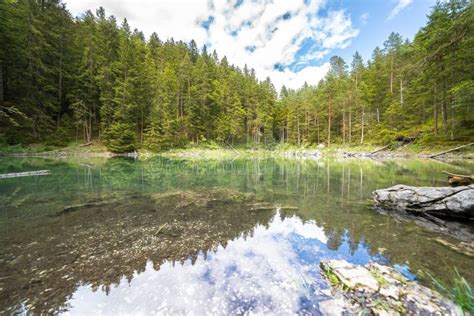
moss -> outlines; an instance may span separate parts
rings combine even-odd
[[[389,285],[389,282],[376,270],[371,270],[370,272],[372,276],[376,279],[380,286],[385,286]]]
[[[342,282],[332,270],[323,270],[323,273],[327,279],[333,287],[339,287],[343,290],[347,292],[352,291],[353,289]]]
[[[341,285],[342,284],[338,277],[332,272],[334,271],[328,270],[323,270],[323,273],[332,286],[337,287]]]

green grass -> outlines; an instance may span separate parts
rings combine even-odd
[[[454,267],[455,273],[452,284],[448,285],[437,279],[431,275],[432,274],[427,273],[431,280],[434,286],[444,295],[448,297],[461,307],[466,312],[474,313],[474,295],[473,290],[471,286],[467,280],[462,276],[460,274],[456,267],[455,269]]]

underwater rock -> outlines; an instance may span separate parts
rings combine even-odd
[[[348,314],[371,313],[376,315],[409,314],[437,314],[441,315],[450,314],[458,315],[462,314],[461,308],[437,292],[408,279],[391,267],[372,262],[363,266],[351,264],[344,260],[330,260],[319,263],[324,275],[333,287],[333,295],[319,305],[320,311],[325,314]]]
[[[279,206],[261,199],[254,194],[231,189],[213,188],[183,191],[151,192],[136,194],[116,194],[91,197],[71,206],[61,206],[39,225],[32,221],[30,225],[10,232],[10,241],[2,249],[3,254],[0,259],[0,314],[12,314],[23,307],[22,303],[28,301],[27,311],[33,314],[56,314],[67,310],[65,303],[80,284],[87,284],[96,289],[100,288],[107,292],[124,277],[131,280],[135,274],[144,271],[149,260],[157,271],[164,262],[181,263],[190,259],[193,264],[200,254],[207,255],[219,247],[225,247],[230,240],[251,235],[257,225],[268,225]],[[260,205],[266,208],[259,211],[250,210]],[[47,289],[55,289],[53,293]]]

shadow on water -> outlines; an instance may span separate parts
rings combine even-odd
[[[402,222],[374,212],[370,199],[372,190],[400,183],[415,185],[445,185],[445,180],[440,171],[450,167],[436,162],[415,160],[391,160],[387,161],[347,160],[294,161],[277,159],[191,162],[156,158],[142,161],[122,159],[97,159],[56,161],[37,159],[0,159],[0,173],[50,168],[51,176],[9,179],[0,182],[0,310],[4,312],[20,311],[51,312],[68,310],[72,313],[125,312],[134,313],[156,311],[175,313],[187,311],[215,313],[270,312],[314,312],[327,284],[320,276],[319,260],[330,258],[342,258],[355,263],[365,263],[372,260],[385,261],[416,273],[420,270],[427,271],[444,280],[449,279],[454,265],[472,282],[474,278],[472,271],[473,258],[453,251],[437,241],[449,237],[424,230],[412,223]],[[462,164],[451,166],[457,171],[471,166]]]

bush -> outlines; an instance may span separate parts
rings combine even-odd
[[[114,153],[124,153],[134,151],[136,148],[135,133],[133,129],[130,125],[122,123],[113,123],[112,126],[105,130],[104,135],[104,143],[109,150]]]

